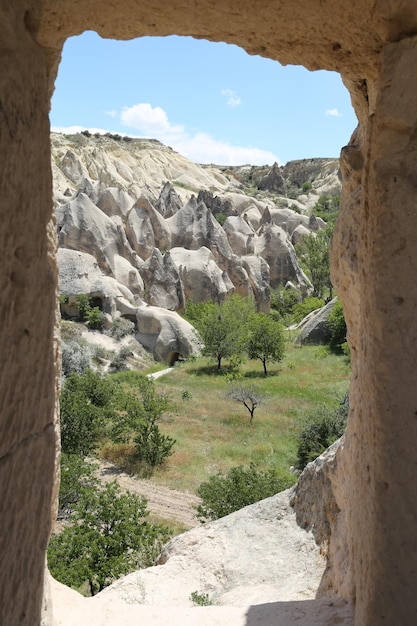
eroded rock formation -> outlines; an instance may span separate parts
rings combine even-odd
[[[327,176],[320,176],[318,166],[314,170],[315,177],[321,181],[302,202],[297,201],[299,213],[289,208],[276,208],[274,201],[285,205],[290,199],[278,195],[254,200],[243,192],[230,194],[229,187],[234,188],[242,178],[246,168],[232,168],[228,175],[228,188],[220,168],[211,167],[211,180],[205,168],[192,164],[194,185],[201,187],[198,196],[179,187],[184,196],[182,200],[173,183],[168,181],[161,187],[150,178],[153,172],[157,182],[160,176],[160,152],[164,157],[164,171],[172,169],[177,175],[186,160],[162,144],[133,139],[125,141],[107,136],[88,136],[81,134],[65,136],[52,134],[52,163],[54,174],[54,195],[59,247],[94,255],[102,273],[115,279],[148,304],[183,312],[186,298],[197,302],[209,300],[221,301],[234,292],[244,297],[254,296],[258,310],[269,312],[270,287],[284,286],[290,281],[304,293],[313,288],[301,269],[292,244],[326,226],[322,220],[306,213],[308,205],[317,200],[323,188],[331,185],[338,169],[337,161],[330,161]],[[210,180],[218,185],[218,196],[204,187]],[[268,168],[250,168],[250,176],[259,175]],[[139,172],[146,163],[146,181],[141,182]],[[113,180],[115,169],[123,174],[123,180]],[[269,170],[272,176],[279,169],[276,164]],[[118,311],[117,303],[112,304],[111,311]],[[172,248],[172,255],[162,256]],[[119,162],[114,159],[116,148]],[[93,297],[99,296],[95,287]],[[114,186],[106,186],[109,179]]]

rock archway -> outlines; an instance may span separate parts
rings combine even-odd
[[[58,441],[54,421],[58,374],[55,243],[52,215],[48,110],[62,47],[67,37],[91,28],[106,37],[125,39],[145,35],[186,35],[234,43],[250,52],[313,69],[330,69],[340,72],[350,92],[360,124],[349,145],[342,150],[343,189],[342,208],[333,251],[333,274],[347,317],[353,364],[350,422],[335,484],[340,513],[332,533],[327,590],[356,600],[355,624],[415,624],[417,609],[417,576],[415,475],[417,430],[417,388],[415,381],[417,342],[415,278],[417,274],[417,212],[415,208],[417,153],[417,95],[414,69],[417,64],[417,5],[415,0],[299,0],[264,0],[260,4],[249,0],[175,0],[169,4],[163,0],[73,0],[0,0],[0,196],[1,218],[0,391],[0,500],[2,511],[1,553],[4,565],[1,576],[0,621],[5,624],[40,624],[44,555],[54,511]]]

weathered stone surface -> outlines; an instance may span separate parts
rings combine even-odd
[[[288,235],[292,236],[296,228],[302,225],[310,232],[316,232],[319,228],[319,226],[316,218],[311,219],[310,216],[304,215],[287,208],[277,209],[279,208],[267,208],[263,213],[260,225],[271,223],[281,227]]]
[[[134,199],[127,192],[120,188],[116,187],[107,187],[98,197],[96,204],[99,209],[103,211],[108,217],[112,217],[116,215],[124,219],[125,219],[129,211],[132,207],[134,203]]]
[[[136,307],[134,295],[128,287],[118,282],[112,277],[104,275],[99,268],[95,258],[91,255],[77,251],[59,248],[57,259],[58,264],[60,293],[70,298],[67,314],[77,316],[77,310],[75,303],[75,296],[82,294],[86,294],[101,301],[103,311],[111,315],[115,315],[120,300],[124,299]]]
[[[182,282],[186,299],[190,299],[194,302],[205,302],[211,300],[220,302],[229,294],[234,291],[234,286],[226,272],[222,271],[215,262],[212,252],[204,246],[197,250],[189,250],[177,247],[171,249],[170,256],[177,268]]]
[[[273,166],[267,175],[260,181],[258,186],[260,190],[264,190],[273,191],[280,194],[285,195],[286,191],[286,187],[284,179],[280,168],[278,164],[274,162]]]
[[[270,284],[269,267],[266,261],[261,256],[249,255],[241,257],[242,264],[247,273],[250,285],[254,295],[258,312],[269,313],[270,305]]]
[[[294,342],[297,345],[320,344],[328,344],[331,336],[330,330],[328,326],[328,322],[329,316],[337,301],[336,297],[323,307],[312,312],[305,317],[295,328],[298,332],[297,336]]]
[[[156,307],[146,305],[142,305],[136,310],[137,328],[137,338],[143,346],[153,353],[155,359],[172,365],[179,357],[186,358],[195,355],[200,355],[202,346],[201,342],[194,328],[188,322],[175,312]]]
[[[333,626],[337,624],[354,625],[354,608],[352,604],[340,599],[278,602],[249,606],[222,606],[194,607],[130,605],[120,600],[101,598],[97,597],[93,599],[85,598],[76,592],[54,581],[53,586],[53,598],[57,606],[55,626],[91,626],[120,626],[121,615],[125,626],[136,626],[140,624],[150,624],[154,626],[195,626],[196,622],[201,626],[246,626],[259,623],[263,626],[312,626]]]
[[[307,292],[311,285],[309,280],[300,267],[295,252],[294,248],[285,232],[282,228],[271,223],[267,223],[260,228],[255,239],[255,253],[266,260],[270,269],[270,284],[271,288],[276,288],[280,285],[284,285],[289,281],[293,282],[302,291]]]
[[[311,531],[304,530],[296,523],[296,514],[289,504],[290,489],[213,522],[199,526],[172,539],[163,549],[156,566],[133,573],[116,582],[101,593],[97,600],[122,599],[126,602],[162,606],[192,606],[191,593],[195,590],[209,594],[218,605],[238,606],[273,602],[314,598],[322,576],[325,563]]]
[[[56,213],[58,233],[58,243],[60,247],[72,249],[91,254],[96,258],[101,270],[110,275],[115,275],[115,267],[114,256],[119,255],[123,256],[134,266],[138,264],[137,259],[126,238],[123,227],[108,217],[84,194],[80,193],[76,198],[68,203],[57,208]]]
[[[151,256],[143,264],[140,269],[140,273],[143,278],[146,292],[144,298],[148,304],[172,310],[182,310],[185,306],[185,296],[183,287],[177,267],[171,256],[169,251],[163,255],[156,247]]]
[[[225,231],[230,245],[235,255],[241,256],[254,253],[254,241],[255,231],[247,221],[240,215],[238,216],[232,216],[227,218],[223,226],[224,231]]]
[[[175,214],[179,210],[181,209],[183,205],[181,200],[172,184],[170,182],[166,182],[161,191],[159,198],[155,204],[155,208],[164,218],[168,218]]]
[[[171,235],[163,217],[151,204],[147,198],[142,196],[135,203],[128,215],[126,225],[126,235],[133,249],[138,253],[141,258],[145,260],[149,258],[155,247],[165,251],[171,247]]]
[[[237,181],[223,176],[218,170],[213,172],[208,168],[202,168],[159,142],[151,139],[136,139],[129,141],[116,141],[109,136],[90,137],[80,134],[65,136],[54,132],[51,137],[52,149],[52,167],[54,179],[54,193],[63,201],[65,195],[73,195],[83,179],[87,180],[99,197],[105,188],[118,188],[135,200],[145,194],[153,204],[157,203],[160,191],[167,181],[173,181],[194,188],[209,188],[218,193],[237,186]],[[180,185],[177,191],[182,193],[184,189]],[[62,161],[66,162],[66,168],[62,168]],[[65,157],[68,153],[72,154],[71,158]],[[187,199],[192,195],[187,191]]]
[[[343,538],[348,531],[347,526],[345,503],[343,501],[343,478],[340,466],[340,459],[343,452],[344,436],[332,445],[318,458],[306,466],[291,494],[290,503],[295,510],[297,522],[301,527],[313,533],[315,540],[321,549],[321,554],[326,556],[326,567],[316,597],[330,597],[334,595],[347,598],[351,597],[351,588],[352,582],[350,557],[347,545]]]
[[[215,260],[218,265],[222,267],[231,258],[233,254],[224,231],[203,202],[197,203],[196,197],[192,197],[188,203],[174,215],[166,220],[166,223],[171,232],[172,247],[181,247],[191,250],[195,250],[204,246],[212,251]]]

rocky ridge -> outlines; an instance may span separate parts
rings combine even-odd
[[[211,300],[220,302],[233,293],[254,297],[259,311],[269,312],[270,289],[291,284],[307,294],[312,286],[299,264],[294,247],[302,236],[316,232],[326,224],[310,213],[321,194],[336,194],[340,188],[337,159],[312,159],[290,163],[285,166],[227,168],[197,165],[157,141],[108,135],[93,136],[87,133],[68,136],[57,134],[51,136],[54,195],[59,251],[58,258],[61,294],[67,298],[64,314],[75,315],[77,295],[88,294],[107,316],[107,323],[121,315],[135,322],[139,341],[158,359],[171,362],[177,358],[199,353],[201,347],[195,331],[176,312],[182,312],[188,299],[195,302]]]

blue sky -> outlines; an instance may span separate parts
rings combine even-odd
[[[275,61],[249,55],[237,46],[174,36],[162,38],[146,37],[130,41],[103,40],[95,33],[87,32],[66,42],[55,87],[50,118],[53,131],[74,132],[84,129],[117,132],[125,135],[156,138],[196,162],[223,165],[285,163],[290,160],[314,157],[338,157],[341,147],[347,143],[357,123],[350,101],[349,95],[338,74],[331,72],[310,72],[299,66],[282,66]]]

